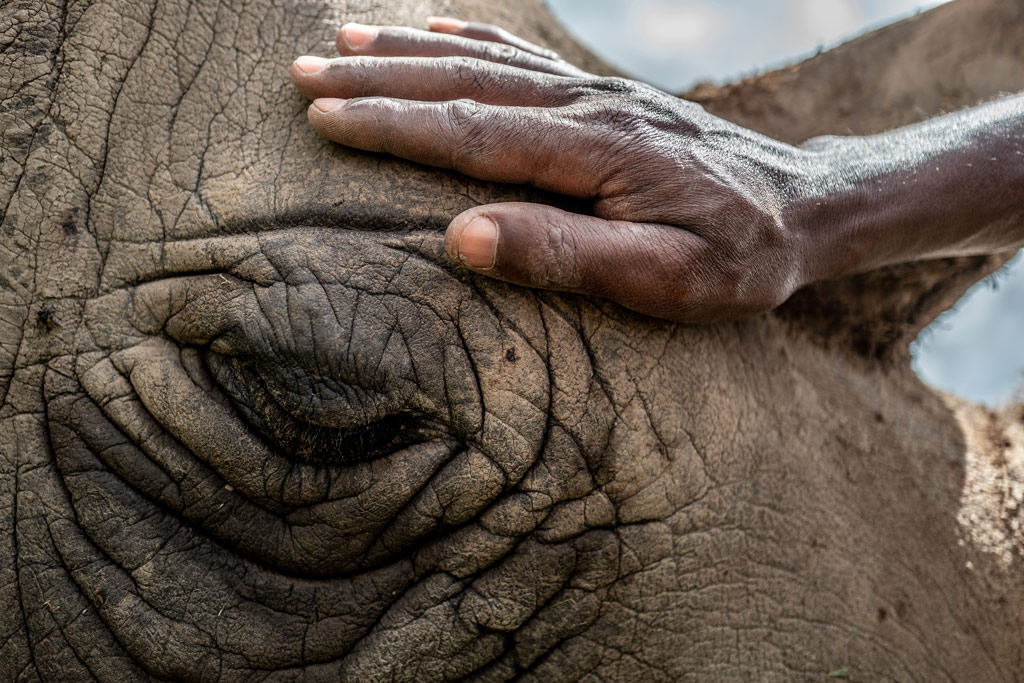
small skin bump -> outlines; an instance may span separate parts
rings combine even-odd
[[[69,236],[77,235],[78,229],[76,221],[77,217],[77,209],[71,209],[62,222],[61,227],[64,233]]]
[[[57,324],[54,312],[50,308],[42,307],[37,312],[37,321],[39,325],[43,327],[48,331],[52,331]]]

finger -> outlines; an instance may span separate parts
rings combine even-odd
[[[579,124],[570,108],[502,107],[464,99],[441,102],[427,102],[375,97],[345,100],[327,98],[315,100],[308,110],[309,121],[321,135],[345,145],[373,152],[383,152],[421,163],[455,170],[481,180],[532,185],[539,188],[578,197],[594,197],[607,173],[599,154],[609,143],[597,139],[600,130]]]
[[[310,99],[329,97],[346,99],[376,96],[413,100],[440,101],[465,98],[496,105],[549,107],[569,104],[577,98],[579,91],[572,86],[577,80],[464,57],[436,59],[419,57],[345,57],[329,60],[320,57],[304,56],[296,60],[291,69],[291,76],[299,90]]]
[[[431,31],[455,35],[482,41],[501,43],[514,46],[519,49],[550,60],[560,60],[559,55],[555,52],[527,41],[497,26],[489,24],[465,21],[448,17],[428,17],[427,22]]]
[[[683,321],[709,321],[729,312],[707,297],[706,273],[700,257],[706,252],[706,243],[693,233],[671,226],[614,221],[570,213],[541,204],[509,203],[477,207],[455,217],[446,232],[445,247],[450,258],[477,272],[520,285],[595,295],[609,299],[636,311],[661,318]]]
[[[548,59],[508,44],[477,40],[461,36],[425,31],[399,26],[368,26],[350,23],[342,27],[337,36],[336,42],[339,53],[343,55],[405,56],[430,57],[464,56],[546,73],[578,77],[588,75],[565,62]]]

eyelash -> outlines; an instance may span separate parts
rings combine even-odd
[[[295,417],[275,398],[257,369],[237,359],[227,358],[207,351],[204,356],[214,382],[230,399],[241,419],[285,454],[313,464],[350,464],[372,460],[389,454],[401,448],[423,440],[426,425],[413,415],[406,413],[391,414],[368,424],[339,428],[313,424]]]
[[[387,416],[370,424],[340,429],[300,422],[292,418],[272,429],[272,439],[288,452],[309,462],[322,464],[353,463],[375,459],[415,442],[415,422],[411,416],[399,414]]]

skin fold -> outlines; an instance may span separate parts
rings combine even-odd
[[[587,105],[549,123],[600,113],[607,126],[705,123],[749,154],[718,158],[703,148],[677,146],[681,159],[714,163],[740,199],[707,198],[702,210],[761,221],[730,254],[751,255],[770,237],[779,261],[758,277],[787,280],[783,205],[768,211],[735,181],[766,159],[793,165],[803,141],[828,135],[870,136],[1024,89],[1024,10],[1016,0],[954,2],[764,78],[692,94],[690,105],[619,79],[569,38],[540,3],[522,0],[181,3],[104,0],[86,5],[31,1],[0,5],[0,681],[819,681],[840,670],[863,681],[1019,681],[1023,667],[1024,416],[1017,407],[997,413],[935,394],[912,375],[904,340],[1009,255],[1003,252],[891,266],[803,287],[777,310],[732,322],[696,326],[644,315],[603,297],[518,286],[453,262],[445,232],[455,217],[493,205],[570,217],[596,213],[594,199],[491,180],[336,144],[308,127],[309,100],[293,87],[287,70],[297,55],[334,55],[338,26],[423,26],[425,13],[472,18],[510,33],[468,25],[464,44],[557,70]],[[617,207],[646,213],[640,223],[620,216],[618,228],[697,240],[696,226],[675,227],[668,212],[695,209],[654,200]],[[552,108],[531,67],[520,82],[542,112]],[[550,182],[601,182],[569,163]],[[641,92],[632,123],[621,118],[622,92]],[[450,49],[452,34],[423,31],[418,39]],[[936,246],[936,254],[982,251],[980,243]],[[727,299],[734,313],[777,302]],[[556,143],[556,128],[537,126],[533,136]],[[630,138],[638,158],[661,153]],[[415,87],[436,91],[425,70]],[[446,161],[449,148],[421,148]]]
[[[473,269],[517,284],[604,296],[637,311],[673,320],[705,322],[759,313],[775,307],[802,286],[904,261],[985,253],[1024,246],[1024,95],[1016,96],[876,136],[816,137],[798,146],[786,145],[708,114],[699,107],[633,81],[596,77],[497,27],[433,17],[430,32],[403,27],[345,25],[337,35],[338,59],[302,56],[291,67],[293,82],[310,99],[309,121],[320,134],[342,144],[456,170],[485,180],[519,183],[592,201],[592,217],[534,205],[479,206],[456,217],[448,229],[448,254]]]

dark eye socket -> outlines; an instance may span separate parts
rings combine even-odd
[[[409,413],[390,414],[372,422],[340,428],[310,423],[293,415],[275,397],[256,367],[251,363],[206,351],[203,355],[213,379],[229,398],[241,418],[285,455],[314,464],[348,464],[376,459],[428,438],[428,424]]]
[[[415,419],[408,415],[400,414],[388,416],[369,424],[340,429],[298,422],[295,418],[286,418],[272,429],[271,439],[286,452],[309,462],[326,464],[358,462],[375,459],[418,441]]]

